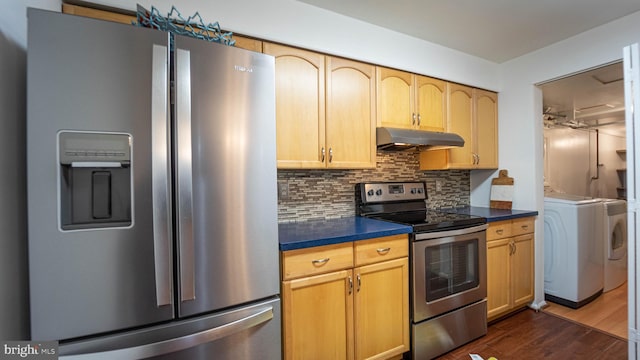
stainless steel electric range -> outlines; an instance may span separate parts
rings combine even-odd
[[[356,211],[359,216],[413,226],[413,231],[410,235],[411,351],[413,359],[428,359],[436,357],[485,334],[487,330],[486,305],[486,218],[427,209],[427,188],[424,182],[386,182],[382,183],[361,183],[356,185]]]

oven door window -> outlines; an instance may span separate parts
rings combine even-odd
[[[479,275],[478,242],[476,238],[471,240],[449,243],[433,246],[429,246],[425,248],[426,289],[426,301],[430,302],[477,287],[479,284]]]

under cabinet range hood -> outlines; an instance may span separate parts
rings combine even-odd
[[[454,133],[450,133],[430,131],[407,129],[384,127],[378,127],[376,132],[377,142],[377,148],[381,150],[406,150],[416,148],[428,150],[431,149],[441,149],[453,147],[460,147],[464,146],[464,139],[460,136]]]

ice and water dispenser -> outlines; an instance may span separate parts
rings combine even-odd
[[[131,152],[131,138],[130,134],[65,131],[58,132],[60,179],[60,218],[62,230],[74,230],[113,227],[124,227],[132,225]]]

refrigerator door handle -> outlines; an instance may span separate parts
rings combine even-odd
[[[180,285],[180,297],[181,301],[195,300],[195,271],[193,230],[192,201],[192,153],[191,130],[191,86],[190,51],[182,49],[176,49],[176,104],[177,126],[177,168],[178,176],[177,183],[178,191],[178,225]]]
[[[172,271],[171,256],[172,248],[171,241],[170,200],[169,180],[168,111],[168,46],[154,45],[152,58],[152,172],[153,216],[154,265],[155,269],[156,301],[158,307],[172,304]]]
[[[233,335],[238,332],[252,328],[273,319],[273,306],[269,306],[265,308],[260,308],[254,313],[245,317],[214,328],[208,329],[181,337],[143,345],[108,351],[60,356],[60,359],[72,360],[79,359],[87,360],[108,359],[138,359],[158,356],[194,347]]]

